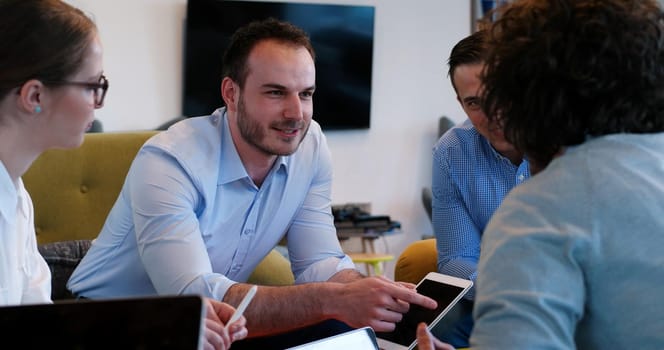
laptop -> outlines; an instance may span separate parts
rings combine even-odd
[[[156,296],[136,298],[96,300],[72,300],[60,301],[53,304],[40,304],[0,307],[0,325],[3,341],[9,344],[20,344],[19,348],[71,349],[203,349],[203,326],[205,311],[203,300],[200,296]]]
[[[341,349],[346,350],[379,350],[375,333],[371,327],[364,327],[349,331],[333,336],[287,349],[285,350],[337,350]]]

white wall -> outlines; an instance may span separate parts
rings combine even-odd
[[[379,250],[386,250],[397,256],[407,244],[420,238],[422,234],[432,234],[432,227],[421,203],[421,187],[431,185],[431,148],[436,138],[438,116],[446,115],[459,122],[465,118],[446,76],[446,60],[453,45],[470,32],[470,2],[466,0],[335,0],[290,0],[300,2],[372,5],[376,7],[371,124],[370,130],[326,132],[336,169],[332,200],[336,204],[351,202],[371,202],[373,213],[389,215],[402,223],[403,233],[391,236],[376,245]],[[181,109],[183,22],[186,11],[186,0],[68,0],[89,13],[96,19],[105,50],[105,70],[111,85],[104,108],[96,113],[107,131],[150,129],[178,115]],[[392,275],[393,263],[386,268],[388,276]]]

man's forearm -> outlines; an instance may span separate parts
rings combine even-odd
[[[264,336],[288,331],[318,323],[334,317],[328,306],[338,292],[340,285],[336,283],[309,283],[300,285],[273,287],[260,285],[254,298],[244,314],[247,321],[247,328],[249,332],[249,337]],[[229,289],[225,296],[223,301],[236,307],[252,285],[246,284],[236,284]]]

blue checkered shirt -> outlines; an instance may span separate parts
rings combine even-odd
[[[490,218],[510,190],[530,177],[527,161],[523,161],[519,166],[514,165],[510,160],[497,152],[484,137],[480,135],[468,120],[462,124],[449,130],[438,141],[433,149],[432,190],[433,194],[432,209],[433,226],[437,242],[438,260],[438,269],[441,273],[475,281],[480,253],[480,242],[483,231]],[[475,292],[473,287],[465,297],[472,300]]]

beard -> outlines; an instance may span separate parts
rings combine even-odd
[[[263,127],[260,123],[247,112],[242,94],[240,94],[239,99],[237,115],[237,124],[242,138],[248,143],[265,154],[271,156],[288,156],[295,152],[304,138],[308,130],[310,124],[305,124],[305,121],[285,120],[271,122],[267,129]],[[287,149],[280,148],[276,145],[271,145],[266,142],[268,130],[273,128],[280,129],[297,129],[301,131],[298,135],[299,140],[292,140],[292,138],[287,138],[275,139],[280,143],[285,145],[297,142],[295,146]]]

